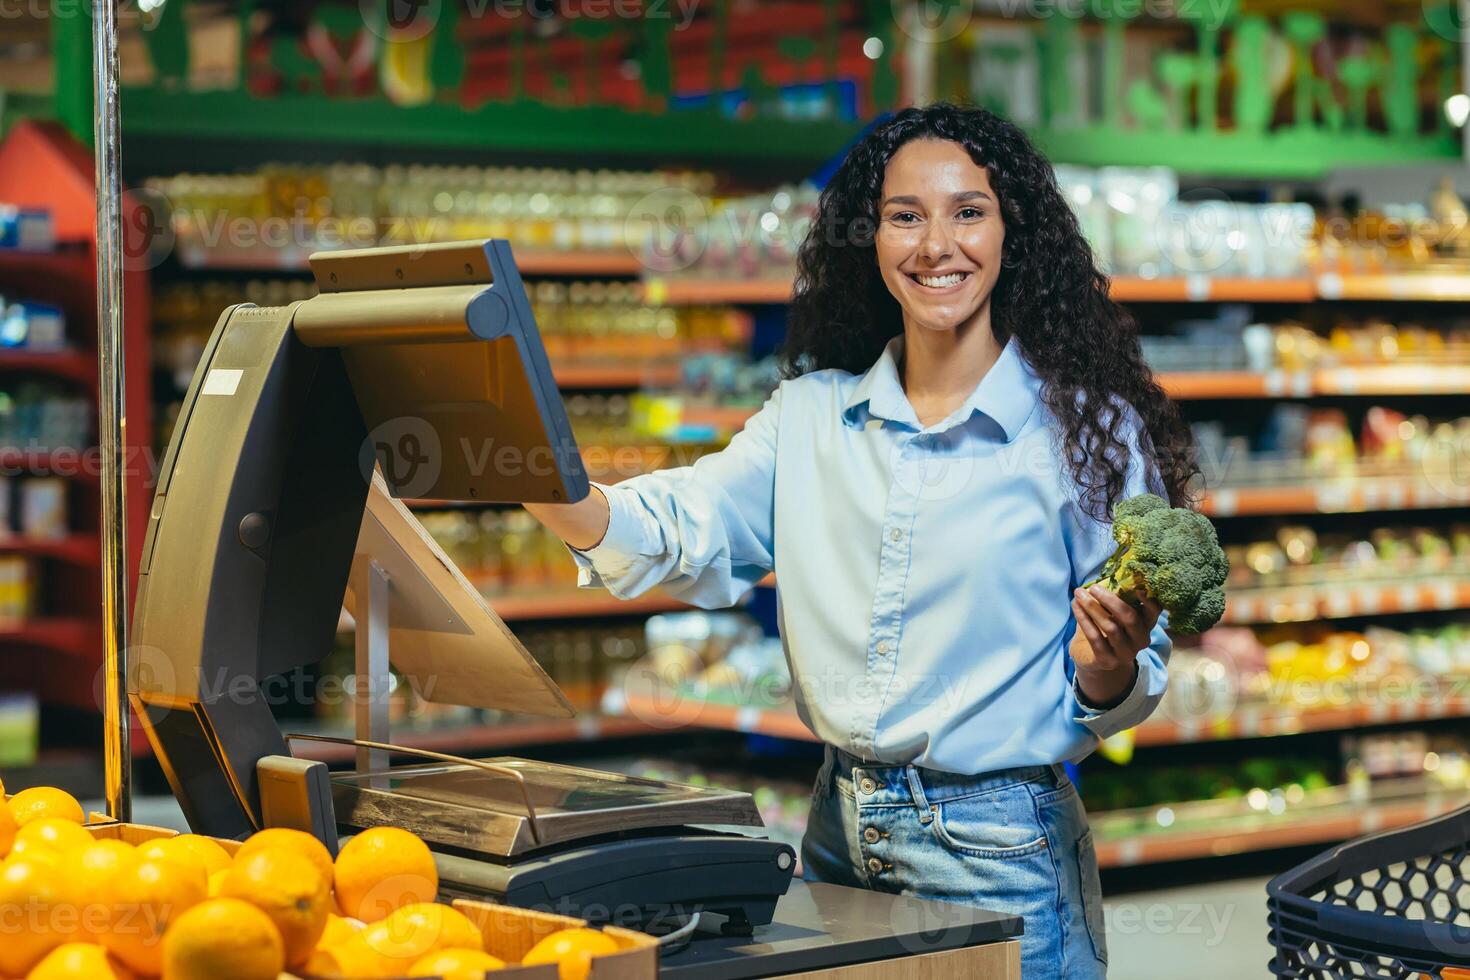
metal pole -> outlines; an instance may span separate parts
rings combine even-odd
[[[126,427],[123,325],[122,196],[118,157],[119,126],[117,33],[115,0],[93,0],[94,127],[97,263],[97,331],[99,370],[98,397],[102,543],[102,596],[104,631],[104,762],[107,814],[124,822],[131,818],[131,717],[127,694],[127,597],[128,593],[124,462]]]

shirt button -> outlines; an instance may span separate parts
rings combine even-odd
[[[864,830],[864,840],[869,844],[876,844],[880,838],[880,832],[875,828],[870,826]]]
[[[878,643],[876,647],[877,652],[881,655],[887,655],[892,647],[889,642],[885,640]]]
[[[877,857],[868,859],[867,866],[870,872],[876,874],[881,872],[883,868],[883,864]]]
[[[890,540],[896,542],[902,539],[903,535],[903,531],[898,528],[893,528],[890,532]]]
[[[877,784],[871,777],[864,777],[860,780],[859,787],[861,792],[865,795],[871,795],[876,792]]]

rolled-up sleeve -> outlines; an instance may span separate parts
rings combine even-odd
[[[1065,658],[1070,677],[1074,719],[1102,739],[1140,724],[1152,714],[1165,694],[1168,681],[1167,665],[1172,649],[1172,641],[1167,632],[1168,615],[1163,613],[1151,634],[1150,644],[1136,654],[1137,672],[1133,685],[1120,702],[1106,709],[1091,705],[1079,689],[1070,657]],[[1073,589],[1096,577],[1117,546],[1110,523],[1096,521],[1084,513],[1080,504],[1070,509],[1068,535],[1073,575]],[[1135,433],[1127,483],[1122,498],[1158,491],[1153,465],[1137,448],[1138,419],[1129,410],[1122,413],[1123,425]],[[1077,628],[1074,618],[1066,638],[1069,643]]]
[[[570,550],[579,567],[579,585],[605,588],[618,598],[631,598],[660,585],[677,598],[703,608],[731,606],[774,567],[774,491],[781,394],[779,388],[723,450],[698,460],[695,464],[638,476],[612,486],[598,485],[608,500],[610,522],[602,540],[590,550]]]

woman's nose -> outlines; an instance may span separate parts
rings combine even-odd
[[[937,263],[950,256],[953,250],[953,238],[946,223],[942,221],[930,221],[926,227],[923,240],[920,245],[920,254],[927,261],[931,263]]]

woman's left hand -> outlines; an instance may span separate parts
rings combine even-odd
[[[1076,589],[1071,607],[1079,627],[1071,642],[1069,652],[1077,668],[1078,684],[1089,700],[1098,705],[1107,705],[1120,700],[1132,685],[1136,670],[1136,655],[1150,644],[1152,631],[1161,613],[1161,608],[1153,598],[1145,598],[1137,608],[1100,584],[1087,589]]]

